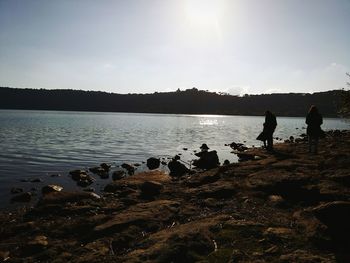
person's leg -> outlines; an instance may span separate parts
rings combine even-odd
[[[267,148],[268,150],[272,150],[273,148],[273,141],[272,134],[269,134],[267,137]]]
[[[314,153],[317,154],[318,152],[318,137],[314,138]]]
[[[308,145],[309,153],[311,153],[312,149],[312,139],[310,135],[308,137]]]

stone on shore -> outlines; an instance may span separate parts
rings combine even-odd
[[[183,164],[179,161],[175,159],[173,159],[168,163],[168,167],[170,171],[170,176],[179,177],[183,176],[184,175],[189,172],[189,169]]]
[[[161,190],[163,189],[163,185],[161,183],[153,181],[146,181],[140,185],[141,195],[143,198],[148,199],[152,198],[155,196],[159,195]]]
[[[63,187],[56,185],[46,185],[48,186],[44,186],[42,189],[42,194],[45,194],[43,195],[53,192],[58,192],[62,191]]]
[[[146,164],[149,169],[152,170],[159,168],[160,164],[160,160],[161,159],[152,157],[148,159],[147,160],[147,164]]]
[[[121,170],[117,170],[119,171],[114,171],[112,175],[112,180],[114,181],[119,180],[125,177],[125,172]]]
[[[21,193],[12,197],[11,200],[13,202],[27,202],[31,201],[32,197],[32,193],[28,192],[23,192],[25,193]]]
[[[124,162],[121,166],[122,168],[126,169],[129,175],[133,175],[135,171],[135,167],[133,165],[125,163]]]

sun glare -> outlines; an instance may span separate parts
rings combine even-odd
[[[223,1],[219,0],[186,0],[185,10],[187,18],[189,22],[192,26],[209,27],[215,27],[218,23],[224,7]]]

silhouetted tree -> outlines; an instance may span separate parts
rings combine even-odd
[[[245,95],[242,97],[199,90],[195,87],[181,91],[180,89],[174,92],[155,92],[152,94],[137,94],[133,93],[125,94],[119,94],[93,91],[71,90],[20,89],[0,87],[0,109],[7,109],[55,110],[80,111],[128,112],[159,113],[194,114],[215,114],[238,115],[263,115],[266,109],[270,109],[278,116],[304,116],[310,105],[314,104],[321,108],[324,116],[332,117],[336,117],[338,114],[342,90],[338,90],[308,94],[295,93],[283,94]]]
[[[339,113],[344,117],[350,118],[350,90],[344,90],[343,88],[341,95],[341,104]],[[347,86],[350,87],[350,82],[346,82]],[[345,74],[349,77],[350,77],[350,74],[348,73]]]

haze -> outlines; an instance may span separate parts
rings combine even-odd
[[[196,87],[200,89],[237,95],[285,92],[313,92],[344,88],[347,80],[345,73],[350,71],[350,1],[346,0],[172,0],[89,1],[85,0],[54,1],[38,0],[34,1],[0,0],[0,86],[36,88],[97,90],[119,93],[152,93],[156,91],[173,91]]]

